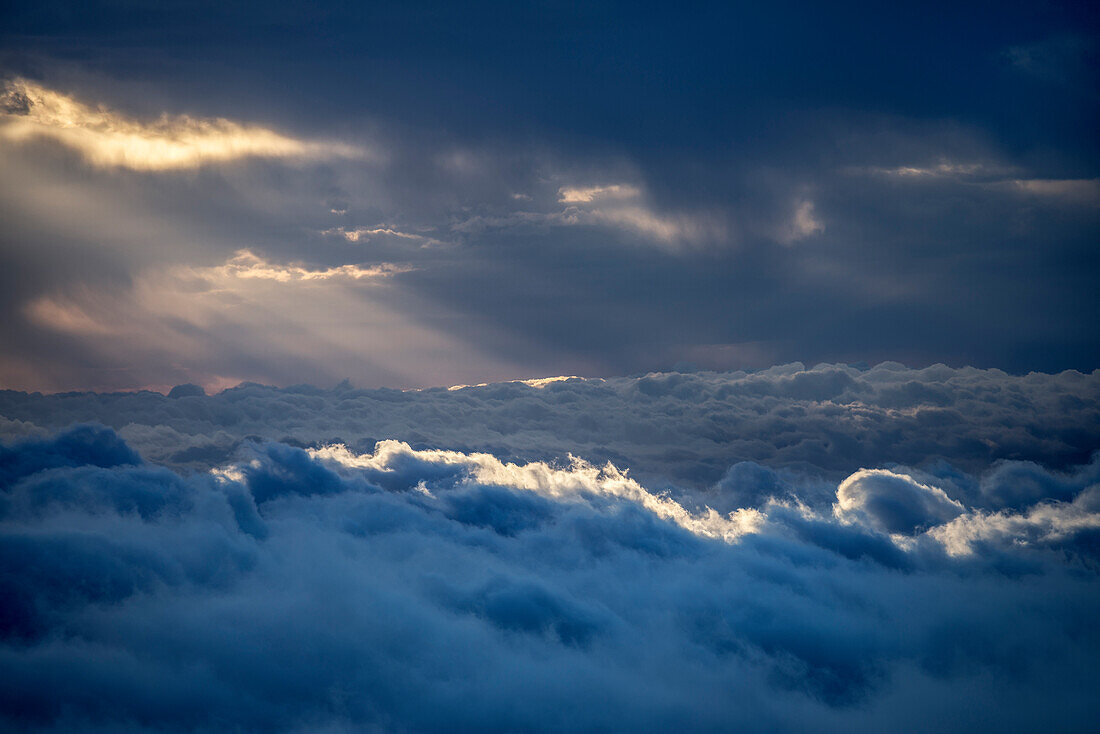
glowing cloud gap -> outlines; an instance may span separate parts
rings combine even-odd
[[[340,143],[300,140],[260,126],[244,124],[223,118],[207,119],[165,114],[153,122],[140,121],[100,105],[93,107],[72,97],[19,78],[11,83],[0,97],[0,138],[17,143],[40,139],[52,140],[79,152],[93,165],[147,171],[190,169],[213,163],[221,163],[250,157],[289,158],[366,157],[364,149]]]

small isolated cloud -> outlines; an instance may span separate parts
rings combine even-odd
[[[317,281],[335,279],[345,279],[358,280],[383,278],[410,271],[412,267],[390,263],[382,263],[368,266],[352,264],[346,264],[325,268],[312,269],[300,264],[275,264],[248,250],[240,250],[223,265],[208,269],[197,268],[192,270],[198,274],[238,278],[274,280],[280,282],[303,281]]]
[[[635,199],[641,196],[641,189],[629,184],[613,184],[609,185],[580,187],[572,186],[559,188],[558,197],[559,202],[567,204],[590,203],[597,200]]]
[[[347,241],[355,243],[366,242],[381,238],[392,238],[416,242],[425,247],[445,244],[439,240],[432,237],[420,234],[401,231],[390,227],[358,227],[352,228],[336,227],[321,231],[322,235],[341,237]]]
[[[825,231],[825,225],[816,217],[814,201],[804,199],[798,201],[794,208],[794,212],[788,224],[779,232],[777,239],[781,244],[789,245]]]
[[[47,138],[79,152],[93,165],[151,171],[197,168],[202,165],[227,162],[249,157],[290,158],[365,157],[365,150],[340,143],[302,140],[260,126],[241,123],[222,118],[197,118],[186,115],[164,115],[153,121],[142,121],[100,105],[92,106],[60,92],[22,79],[10,82],[0,99],[0,138],[13,142]]]

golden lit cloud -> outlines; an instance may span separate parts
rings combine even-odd
[[[629,184],[614,184],[603,186],[575,187],[563,187],[559,189],[559,201],[566,204],[589,203],[599,199],[631,199],[639,197],[641,193],[639,189]]]
[[[41,139],[53,140],[79,152],[93,165],[148,171],[196,168],[203,165],[253,157],[286,158],[331,157],[364,157],[363,149],[338,143],[300,140],[260,126],[244,124],[222,118],[203,119],[184,115],[163,115],[151,122],[138,120],[100,105],[90,106],[72,97],[25,80],[10,82],[0,98],[0,138],[13,142]]]
[[[210,268],[195,269],[196,274],[207,276],[272,280],[280,282],[343,279],[359,280],[381,278],[410,271],[411,267],[389,263],[384,263],[368,266],[348,264],[322,269],[310,269],[298,264],[281,265],[272,263],[247,250],[240,250],[223,265]]]

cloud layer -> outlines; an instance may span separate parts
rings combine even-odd
[[[861,469],[910,464],[936,473],[936,461],[945,461],[973,473],[982,473],[1000,459],[1035,461],[1057,468],[1086,462],[1100,443],[1100,372],[1012,375],[1000,371],[938,366],[915,370],[890,362],[869,369],[838,365],[805,366],[797,363],[754,372],[673,372],[623,378],[546,380],[415,391],[360,390],[344,384],[329,390],[303,386],[280,389],[247,384],[215,394],[168,398],[158,393],[42,395],[0,391],[0,415],[7,416],[11,433],[61,428],[73,422],[100,421],[119,431],[149,459],[188,468],[193,460],[228,460],[243,438],[256,436],[308,445],[336,441],[366,452],[381,438],[398,438],[418,447],[484,451],[522,461],[559,459],[570,453],[598,464],[610,460],[652,485],[707,487],[721,479],[731,465],[746,461],[781,469],[818,472],[834,484]],[[969,503],[994,508],[1019,506],[1041,499],[1022,482],[1016,489],[982,494],[973,486]]]
[[[503,462],[489,455],[424,449],[386,440],[365,455],[335,445],[308,451],[278,443],[253,443],[230,464],[186,478],[145,462],[110,429],[82,425],[47,438],[18,441],[0,450],[0,588],[4,596],[0,669],[6,681],[0,704],[4,725],[42,730],[521,731],[862,731],[1079,730],[1095,719],[1100,639],[1092,622],[1100,602],[1096,539],[1100,524],[1096,463],[1059,475],[1035,469],[1032,481],[1059,487],[1065,498],[990,514],[945,497],[947,491],[901,473],[859,474],[840,483],[832,512],[778,496],[733,513],[694,510],[650,491],[611,466]],[[918,510],[905,516],[880,511],[889,502]]]
[[[323,113],[297,89],[225,85],[215,98],[193,97],[177,78],[137,80],[91,71],[76,76],[43,69],[11,83],[0,113],[0,220],[0,308],[13,316],[0,326],[0,384],[30,390],[166,388],[187,381],[217,388],[243,381],[330,384],[346,376],[362,386],[417,387],[551,374],[603,375],[665,370],[686,359],[712,369],[755,368],[796,360],[973,364],[1023,370],[1093,369],[1098,362],[1094,244],[1098,227],[1097,170],[1080,150],[1029,151],[996,135],[1022,106],[1012,85],[1011,111],[997,117],[996,132],[970,121],[810,106],[741,121],[717,139],[597,137],[588,144],[544,131],[468,134],[444,114],[419,128],[401,114],[340,87],[321,97],[342,107]],[[294,293],[214,273],[224,265],[240,276],[285,271],[269,284],[325,283],[312,310]],[[214,307],[183,305],[195,284],[183,273],[219,284]],[[393,286],[355,295],[353,286],[377,282],[371,273],[394,270]],[[407,325],[408,340],[394,334],[385,324]],[[273,266],[244,265],[241,252]]]

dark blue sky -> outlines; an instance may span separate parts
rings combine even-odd
[[[690,362],[709,368],[751,367],[792,360],[971,364],[1015,371],[1098,368],[1096,250],[1100,224],[1098,13],[1089,3],[844,4],[546,4],[280,5],[133,3],[34,3],[3,9],[0,64],[10,83],[0,135],[3,307],[15,316],[0,328],[0,381],[11,387],[42,389],[159,387],[189,380],[216,387],[244,380],[410,386],[564,373],[623,374]],[[82,104],[76,118],[55,115],[59,99]]]

